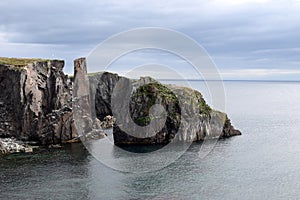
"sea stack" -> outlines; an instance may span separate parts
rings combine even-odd
[[[72,94],[90,93],[85,101],[86,106],[90,107],[93,116],[86,116],[89,123],[87,129],[93,133],[91,138],[99,138],[106,137],[100,129],[113,127],[113,137],[116,145],[146,144],[165,144],[173,140],[190,142],[213,138],[228,137],[242,134],[233,127],[226,113],[216,111],[206,103],[200,92],[189,88],[172,85],[165,85],[149,77],[145,77],[138,80],[133,80],[113,73],[103,72],[92,74],[87,74],[86,58],[81,58],[74,61],[74,76],[71,80],[63,71],[65,61],[59,60],[28,59],[0,58],[0,138],[14,138],[25,141],[35,141],[42,145],[57,144],[78,140],[81,135],[75,127],[74,118],[74,113],[72,109]],[[125,115],[127,121],[132,120],[136,125],[130,127],[133,132],[137,131],[136,127],[144,127],[155,121],[157,117],[150,116],[151,107],[155,104],[159,104],[164,110],[165,123],[161,126],[153,127],[159,129],[155,135],[136,137],[125,131],[129,123],[115,123],[112,110],[112,95],[120,95],[126,90],[114,91],[116,86],[120,82],[125,86],[130,85],[129,90],[128,108],[124,108],[122,103],[115,108],[122,110],[130,109]],[[75,80],[80,76],[84,77],[84,83],[88,90],[78,91],[72,87],[82,83]],[[97,137],[97,132],[101,132],[101,137]],[[121,102],[127,99],[120,98]]]

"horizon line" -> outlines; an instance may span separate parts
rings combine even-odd
[[[243,82],[241,81],[248,82],[300,82],[300,80],[279,80],[273,79],[269,80],[259,79],[229,79],[213,80],[196,79],[157,79],[155,80],[164,81],[230,81]]]

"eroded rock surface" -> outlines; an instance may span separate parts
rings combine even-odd
[[[35,141],[46,145],[77,141],[84,135],[86,139],[97,139],[105,137],[103,129],[113,127],[114,142],[119,145],[128,144],[164,144],[172,140],[185,141],[195,141],[217,137],[228,137],[242,134],[234,128],[226,114],[212,109],[207,105],[200,92],[188,88],[171,85],[164,85],[149,77],[145,77],[138,80],[132,80],[112,73],[106,72],[87,75],[86,61],[83,57],[74,61],[74,83],[63,73],[64,61],[58,60],[30,60],[30,62],[18,62],[19,64],[0,63],[0,138],[16,137],[18,140]],[[154,105],[161,105],[162,112],[151,111]],[[75,126],[74,117],[82,119],[82,124]],[[81,101],[78,106],[74,105],[76,101]],[[150,124],[152,129],[147,130]],[[74,97],[72,100],[72,92]]]
[[[90,82],[90,86],[94,92],[91,98],[95,106],[95,115],[100,119],[108,115],[117,115],[121,113],[120,117],[116,116],[117,120],[113,130],[114,142],[118,145],[141,144],[164,144],[168,143],[172,140],[183,141],[200,141],[206,139],[228,137],[242,134],[241,132],[235,129],[232,125],[226,113],[221,112],[214,110],[207,105],[200,92],[189,88],[172,85],[164,85],[149,77],[145,77],[138,80],[133,80],[110,73],[105,72],[91,75],[89,78]],[[155,103],[161,105],[166,112],[166,116],[160,115],[151,115],[150,110]],[[144,128],[148,126],[153,121],[151,126],[158,130],[155,135],[150,131]],[[160,118],[166,120],[163,126],[160,127],[159,122]],[[113,99],[117,99],[116,103]]]
[[[15,137],[24,140],[33,140],[38,141],[42,144],[46,144],[59,143],[64,140],[68,140],[74,137],[72,124],[71,91],[71,86],[67,76],[63,73],[64,61],[58,60],[40,60],[19,66],[6,64],[0,64],[0,137]]]
[[[130,112],[128,112],[126,119],[132,119],[137,125],[132,125],[127,122],[115,125],[113,133],[115,144],[121,145],[136,144],[166,144],[172,141],[178,142],[181,141],[191,142],[196,141],[201,141],[205,139],[228,137],[242,134],[232,126],[230,121],[225,113],[214,110],[207,105],[200,92],[189,88],[172,85],[164,85],[158,82],[150,82],[136,89],[132,93],[129,105]],[[155,104],[161,105],[166,112],[164,116],[160,114],[151,114],[150,111]],[[155,128],[159,123],[150,123],[154,120],[165,120],[163,127]],[[151,132],[151,128],[157,131],[154,136]],[[117,110],[125,110],[126,108],[121,106]],[[142,129],[139,127],[148,127],[148,129]]]

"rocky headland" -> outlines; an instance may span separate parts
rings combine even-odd
[[[213,137],[228,137],[242,134],[234,128],[226,114],[212,109],[207,105],[200,92],[187,88],[170,85],[166,86],[148,77],[137,80],[132,80],[112,73],[104,72],[93,74],[87,74],[85,58],[74,60],[74,77],[70,78],[63,72],[64,60],[24,59],[0,58],[0,138],[6,138],[0,140],[0,152],[10,152],[3,149],[7,143],[21,145],[16,141],[34,141],[41,145],[52,145],[78,141],[84,136],[86,140],[86,135],[76,130],[72,105],[72,97],[81,92],[76,90],[76,84],[85,84],[72,82],[80,76],[89,82],[91,93],[89,101],[93,102],[94,110],[93,116],[87,116],[91,122],[87,130],[92,139],[106,137],[101,129],[113,127],[114,142],[118,145],[127,144],[155,144],[168,143],[174,138],[179,141],[195,141]],[[139,126],[134,126],[129,130],[138,131],[133,127],[145,127],[154,119],[149,114],[151,107],[155,104],[161,104],[165,111],[165,123],[155,135],[136,137],[125,133],[131,127],[125,127],[127,123],[115,123],[111,102],[114,88],[119,83],[130,84],[129,111],[125,117],[132,120]],[[188,118],[189,114],[196,114],[192,122]],[[117,109],[124,109],[122,102]],[[181,131],[182,123],[185,128]],[[15,138],[10,141],[7,138]],[[176,133],[180,130],[180,135]]]

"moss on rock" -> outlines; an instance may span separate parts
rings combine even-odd
[[[167,117],[174,120],[180,116],[180,111],[179,102],[176,96],[172,91],[172,90],[165,86],[157,82],[144,85],[140,87],[134,92],[132,96],[132,100],[130,105],[131,113],[133,119],[137,124],[141,126],[145,126],[149,124],[153,117],[160,117],[158,116],[149,116],[149,111],[151,107],[155,104],[159,104],[163,106],[167,112]]]
[[[31,63],[38,62],[45,62],[49,61],[49,59],[33,58],[14,58],[0,57],[0,65],[12,65],[16,67],[23,67]]]

